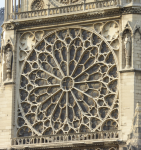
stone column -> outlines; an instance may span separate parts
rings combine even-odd
[[[20,8],[20,0],[18,0],[18,8]]]
[[[18,12],[21,12],[21,0],[18,0]]]
[[[13,13],[13,0],[11,0],[11,13]]]
[[[5,0],[5,11],[4,20],[6,21],[8,18],[8,11],[7,13],[8,7],[8,0]]]
[[[14,0],[14,12],[16,18],[16,0]]]
[[[24,11],[28,11],[28,0],[25,0],[25,5],[24,3],[25,7],[24,5]]]

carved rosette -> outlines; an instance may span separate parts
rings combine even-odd
[[[23,61],[21,78],[20,79],[20,87],[19,91],[20,95],[19,101],[18,128],[17,136],[45,135],[58,134],[78,133],[83,132],[92,132],[106,130],[118,130],[118,101],[117,92],[118,78],[116,61],[112,46],[115,46],[116,41],[115,35],[110,36],[108,40],[111,40],[111,47],[105,38],[95,31],[93,32],[85,28],[69,28],[65,29],[61,29],[48,34],[38,41],[37,35],[44,35],[40,32],[33,35],[33,33],[23,34],[21,38],[21,52],[26,56],[19,61]],[[25,44],[31,40],[33,44],[37,42],[36,46],[29,47]],[[109,33],[106,33],[105,36]]]

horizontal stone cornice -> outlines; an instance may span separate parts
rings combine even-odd
[[[91,20],[103,18],[108,17],[118,16],[122,13],[120,13],[120,9],[115,8],[115,9],[108,11],[110,10],[106,10],[102,11],[103,10],[98,11],[88,12],[76,14],[71,14],[60,16],[48,17],[40,18],[29,19],[13,20],[5,22],[4,22],[3,26],[2,24],[3,29],[7,30],[22,29],[41,26],[48,26],[53,25],[64,24],[76,22],[79,23],[79,22],[83,22]]]
[[[25,146],[12,146],[12,150],[24,150],[22,149],[29,150],[35,150],[39,149],[42,150],[47,149],[45,150],[50,149],[48,150],[53,149],[59,149],[57,148],[64,150],[62,149],[66,150],[68,148],[74,149],[75,148],[91,148],[93,147],[98,148],[102,147],[101,148],[118,147],[120,145],[126,144],[126,142],[112,141],[102,141],[96,142],[92,141],[88,143],[73,143],[59,144],[49,145],[51,144],[45,145],[37,145],[33,144],[35,145]]]
[[[117,8],[104,10],[94,11],[81,13],[75,14],[69,14],[60,16],[42,17],[32,18],[16,20],[13,20],[5,22],[4,23],[2,26],[4,30],[12,30],[16,29],[18,30],[22,29],[33,28],[45,26],[49,26],[53,25],[53,26],[61,24],[65,25],[69,23],[70,24],[74,23],[74,22],[78,24],[83,22],[88,21],[86,22],[93,20],[93,21],[97,19],[109,19],[113,17],[119,17],[123,15],[130,14],[141,14],[141,8],[139,7],[128,7],[120,8],[121,7]]]

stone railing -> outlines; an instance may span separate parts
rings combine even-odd
[[[118,6],[120,4],[119,0],[110,0],[94,2],[89,3],[85,3],[85,1],[86,0],[81,4],[72,5],[60,7],[52,8],[51,9],[49,4],[48,7],[48,9],[39,10],[33,11],[21,12],[9,14],[9,19],[24,19],[28,18],[43,17],[49,16],[62,15],[62,14],[66,15],[68,14],[78,12],[76,13],[82,12],[93,11],[99,9],[108,9],[114,7],[114,8]]]
[[[74,143],[84,142],[84,143],[88,141],[92,141],[95,142],[100,140],[104,141],[102,140],[111,140],[115,141],[119,139],[120,139],[120,131],[105,131],[101,132],[87,133],[68,134],[62,135],[41,136],[40,138],[40,136],[36,137],[27,137],[13,138],[12,141],[12,145],[16,146],[17,145],[30,145],[43,144],[64,143],[73,143],[74,140],[76,142]]]

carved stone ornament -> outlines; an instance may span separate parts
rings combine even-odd
[[[30,136],[39,135],[37,136],[46,135],[65,134],[74,133],[102,131],[117,130],[118,128],[118,91],[117,87],[118,81],[117,67],[114,54],[109,44],[104,37],[101,38],[98,33],[90,31],[85,28],[67,28],[51,32],[38,41],[35,46],[27,48],[25,37],[29,40],[28,36],[32,40],[33,38],[31,34],[24,34],[21,39],[22,41],[21,45],[23,54],[26,56],[23,60],[23,65],[22,65],[19,89],[19,112],[17,122],[18,129],[17,134],[18,137]],[[36,32],[35,36],[38,38],[44,34],[41,32]]]
[[[7,24],[6,26],[6,30],[13,30],[15,26],[14,24]]]
[[[10,80],[11,76],[12,66],[12,57],[13,53],[11,49],[12,48],[7,48],[6,51],[6,66],[7,76],[7,80]]]
[[[123,41],[122,44],[122,66],[124,69],[128,69],[132,67],[132,62],[131,64],[132,60],[132,40],[133,30],[131,25],[129,21],[127,21],[127,23],[125,25],[123,32],[121,33],[122,41]]]
[[[31,10],[39,10],[44,9],[44,5],[45,5],[43,0],[34,0],[31,5]]]
[[[69,23],[77,20],[79,21],[83,21],[85,19],[89,20],[93,19],[97,19],[105,17],[113,17],[114,15],[135,14],[139,14],[141,13],[141,9],[140,8],[136,8],[128,7],[129,8],[123,7],[125,8],[118,8],[113,10],[111,9],[105,11],[99,10],[101,11],[92,12],[88,13],[88,12],[81,14],[82,13],[75,15],[69,15],[71,14],[67,12],[68,16],[66,14],[65,18],[64,15],[59,17],[60,16],[50,18],[46,18],[45,20],[45,18],[39,21],[38,20],[35,22],[36,21],[28,22],[30,21],[25,22],[21,22],[13,24],[14,25],[14,29],[29,28],[30,28],[41,25],[53,25],[58,24],[56,25],[60,24],[69,22]],[[55,6],[60,6],[58,5],[63,3],[61,3],[56,0],[51,0],[57,5]],[[28,15],[22,15],[22,17],[23,19],[28,17]],[[11,28],[12,27],[8,27],[7,30],[10,30]],[[77,2],[75,3],[80,3],[81,1],[81,0]],[[33,5],[31,3],[31,11]],[[3,28],[5,28],[5,24],[4,23]],[[38,19],[38,17],[36,18]]]
[[[130,68],[131,64],[131,38],[127,33],[124,41],[125,51],[126,64],[126,68]]]
[[[82,3],[86,0],[51,0],[51,1],[54,5],[55,6],[59,6],[72,5]]]
[[[8,24],[3,24],[2,26],[3,30],[6,30],[4,31],[9,30],[14,30],[15,28],[15,24],[14,23],[10,23]]]
[[[65,4],[73,4],[79,1],[80,0],[56,0],[60,3]]]

